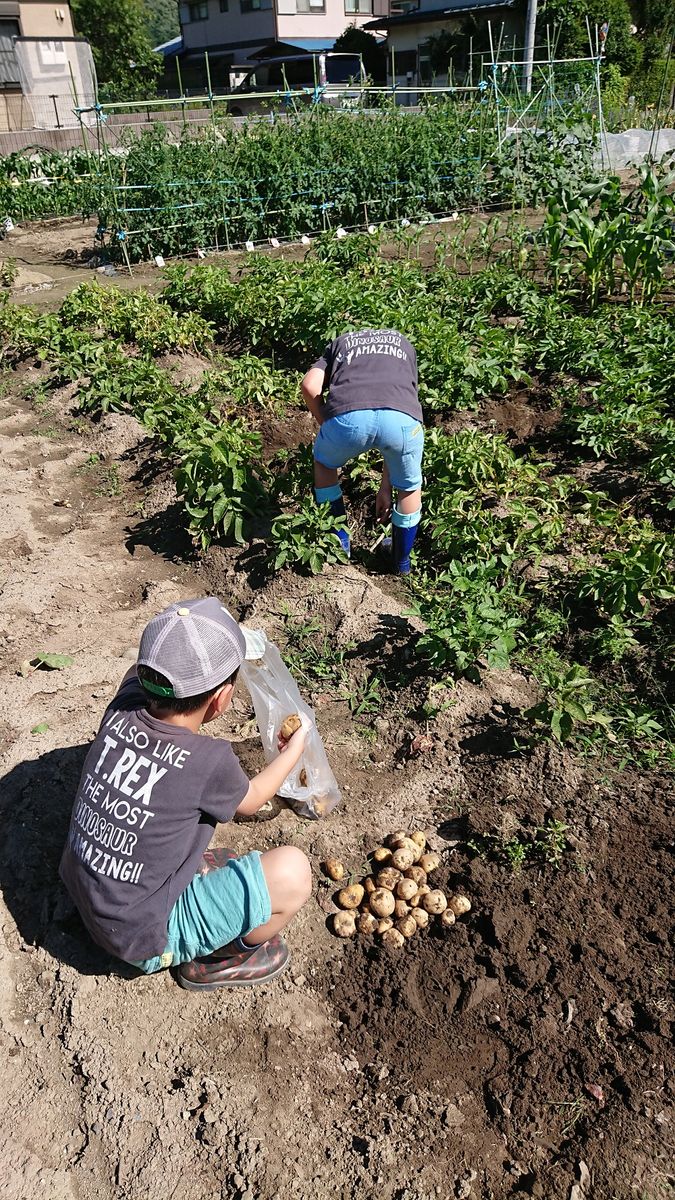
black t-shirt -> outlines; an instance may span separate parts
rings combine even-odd
[[[410,342],[401,334],[394,330],[364,330],[341,335],[329,344],[313,366],[326,371],[327,395],[324,402],[323,414],[325,419],[355,410],[387,408],[402,412],[417,420],[422,421],[422,411],[418,397],[418,382],[416,353]]]
[[[162,954],[167,947],[167,918],[174,903],[196,874],[217,822],[229,821],[247,793],[249,782],[228,742],[210,738],[153,718],[146,710],[147,697],[136,677],[125,682],[104,715],[101,727],[88,752],[74,804],[69,833],[59,872],[94,941],[121,959],[136,961]]]

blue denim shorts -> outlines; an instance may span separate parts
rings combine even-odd
[[[242,856],[233,858],[224,866],[197,874],[172,908],[168,921],[168,941],[164,954],[131,963],[147,974],[209,954],[235,939],[266,923],[271,918],[271,902],[259,851],[254,851]]]
[[[314,444],[314,457],[321,464],[329,468],[340,468],[349,460],[372,448],[379,449],[387,466],[392,486],[398,490],[415,490],[423,484],[421,467],[424,442],[424,430],[419,421],[396,410],[382,408],[357,410],[327,419],[321,427]]]

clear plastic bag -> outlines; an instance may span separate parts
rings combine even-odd
[[[288,801],[298,814],[309,819],[318,819],[330,813],[341,800],[341,795],[329,764],[321,738],[316,727],[314,712],[304,701],[276,646],[267,639],[264,633],[241,626],[247,642],[247,655],[241,669],[241,677],[250,693],[261,738],[266,761],[270,761],[278,754],[277,741],[280,727],[286,717],[295,713],[304,714],[312,724],[301,759],[279,790],[279,795]]]

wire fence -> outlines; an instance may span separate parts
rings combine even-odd
[[[255,94],[258,111],[244,121],[231,116],[235,92],[89,105],[76,109],[82,133],[82,148],[66,154],[33,153],[8,156],[0,173],[0,216],[16,221],[45,216],[98,213],[97,241],[104,253],[131,266],[134,261],[307,238],[322,232],[443,219],[462,211],[538,201],[554,177],[591,178],[594,158],[603,148],[602,98],[599,83],[600,52],[576,60],[535,59],[530,93],[523,93],[523,60],[512,51],[493,53],[477,83],[461,86],[348,84],[342,91],[313,87]]]

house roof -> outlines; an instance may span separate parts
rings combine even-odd
[[[381,29],[388,30],[410,25],[430,23],[434,22],[441,23],[452,17],[488,10],[511,8],[515,5],[515,0],[454,0],[447,7],[435,9],[417,9],[401,15],[378,17],[364,24],[361,28],[370,31]]]
[[[153,48],[153,51],[166,57],[175,56],[182,50],[182,36],[179,35]]]

